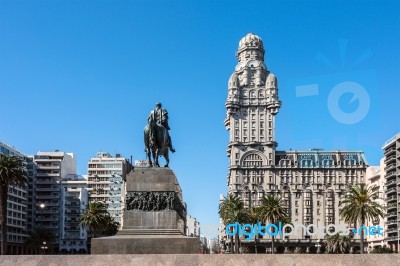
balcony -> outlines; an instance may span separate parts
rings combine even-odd
[[[36,199],[59,199],[60,197],[60,195],[38,195],[37,194]]]
[[[396,155],[395,154],[388,157],[385,158],[385,164],[389,164],[388,163],[395,160],[396,159]]]
[[[60,203],[50,202],[38,202],[37,204],[36,202],[36,207],[39,208],[40,208],[40,205],[43,204],[44,204],[45,207],[54,206],[55,206],[59,207],[60,205]]]
[[[396,172],[394,171],[390,171],[392,172],[389,172],[385,174],[385,178],[388,179],[396,175]]]
[[[389,237],[385,238],[385,241],[398,241],[398,237],[396,236],[391,236],[393,237]]]
[[[397,233],[398,231],[397,227],[396,229],[392,229],[386,230],[386,233]]]
[[[388,186],[395,185],[396,184],[396,180],[392,180],[387,182],[386,183],[387,188]]]
[[[395,193],[397,190],[396,186],[395,188],[390,188],[385,190],[385,192],[386,194]]]
[[[38,192],[49,192],[56,191],[60,191],[60,187],[37,187],[36,190]]]
[[[396,224],[397,224],[397,220],[388,220],[385,224],[389,225]]]
[[[43,184],[56,184],[58,183],[54,180],[52,179],[46,179],[44,180],[36,180],[36,184],[40,185]]]
[[[396,164],[394,163],[388,165],[383,169],[386,171],[388,171],[394,168],[395,168]]]
[[[390,148],[384,152],[384,156],[385,154],[386,156],[392,153],[394,153],[392,152],[396,150],[395,147],[392,147]]]
[[[60,173],[36,173],[36,176],[39,177],[60,177]]]
[[[55,166],[57,165],[42,165],[38,164],[37,167],[37,169],[53,170],[57,170],[61,168],[60,167],[59,165]]]
[[[397,205],[398,207],[397,203],[393,204],[390,204],[386,207],[387,211],[395,209],[397,209]]]
[[[37,223],[38,222],[48,222],[57,221],[57,222],[59,221],[59,217],[49,217],[45,218],[37,218],[35,219]]]
[[[390,212],[385,215],[388,217],[396,217],[397,216],[397,212],[393,211],[395,212]]]
[[[388,202],[396,201],[397,200],[397,196],[389,196],[391,197],[387,197],[386,200]]]

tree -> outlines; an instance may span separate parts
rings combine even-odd
[[[326,252],[329,253],[347,253],[348,250],[351,244],[351,242],[350,237],[346,236],[341,236],[338,234],[336,234],[331,236],[327,235],[326,238]]]
[[[245,222],[254,225],[258,223],[258,222],[262,220],[262,215],[261,208],[257,207],[253,207],[249,209],[248,208],[245,218]],[[258,234],[257,234],[253,237],[255,237],[254,242],[255,240],[255,253],[257,253],[257,244]]]
[[[341,200],[340,206],[344,206],[339,213],[345,222],[352,224],[356,227],[358,222],[361,226],[364,226],[368,220],[377,219],[384,216],[383,206],[374,200],[378,197],[378,190],[374,190],[376,186],[370,187],[364,183],[360,185],[354,185],[349,188],[347,193],[342,201]],[[361,254],[365,253],[364,252],[364,230],[360,230],[361,232],[361,240],[360,244]]]
[[[1,239],[1,255],[5,255],[7,248],[7,207],[8,191],[10,186],[24,186],[27,182],[27,178],[23,159],[13,156],[7,156],[0,153],[0,220],[2,236]]]
[[[288,216],[284,208],[283,203],[283,202],[280,196],[274,194],[270,194],[262,198],[260,207],[263,220],[265,224],[269,221],[272,225],[280,221],[283,222],[288,222]],[[272,242],[271,246],[272,252],[273,254],[275,252],[274,248],[275,244],[275,238],[276,237],[272,236]],[[272,229],[272,232],[274,232],[274,229]]]
[[[225,227],[226,226],[236,222],[241,223],[245,220],[246,214],[243,202],[236,196],[231,194],[227,194],[229,195],[223,199],[220,203],[219,208],[219,214],[222,219],[223,219]],[[239,233],[237,230],[237,234],[235,236],[235,253],[239,253]],[[233,241],[233,237],[231,237],[231,244]]]
[[[376,254],[389,253],[394,253],[393,250],[392,250],[386,246],[376,246],[370,253]]]
[[[109,214],[107,211],[106,207],[103,203],[99,202],[89,202],[89,203],[84,213],[83,212],[79,218],[79,222],[81,226],[85,228],[89,231],[90,237],[95,238],[96,236],[96,232],[102,232],[106,230],[109,222],[109,217],[108,219]]]
[[[103,234],[107,236],[111,236],[116,235],[118,231],[120,226],[119,222],[115,221],[114,218],[109,215],[106,215],[106,222],[107,222],[106,226],[102,231]]]
[[[43,242],[45,242],[50,245],[55,241],[55,236],[52,231],[50,231],[44,228],[37,228],[36,230],[31,233],[29,238],[26,240],[25,245],[26,247],[31,248],[34,250],[34,254],[39,254],[40,249],[43,244]]]

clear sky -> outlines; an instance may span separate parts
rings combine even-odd
[[[226,194],[228,132],[224,128],[227,82],[237,62],[235,56],[239,40],[249,32],[259,35],[264,41],[266,65],[279,79],[279,97],[283,104],[276,120],[276,137],[279,144],[278,149],[298,149],[323,148],[327,150],[364,150],[370,165],[377,165],[383,154],[381,148],[385,141],[400,131],[399,86],[400,82],[400,5],[398,1],[135,1],[0,1],[0,139],[27,154],[58,149],[76,154],[79,174],[87,174],[87,161],[99,151],[119,153],[128,158],[132,155],[134,160],[145,158],[142,130],[150,111],[159,100],[169,112],[171,133],[177,152],[171,156],[171,167],[178,177],[189,212],[203,224],[218,224],[219,194]]]

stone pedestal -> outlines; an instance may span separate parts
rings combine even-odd
[[[186,207],[182,199],[182,191],[175,175],[172,170],[165,168],[158,168],[138,167],[127,175],[126,182],[125,211],[123,215],[123,226],[116,236],[99,238],[92,239],[91,254],[187,254],[200,253],[200,242],[198,237],[190,237],[184,236],[186,225]]]

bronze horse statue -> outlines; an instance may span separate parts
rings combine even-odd
[[[155,120],[150,116],[148,119],[148,123],[144,129],[144,135],[145,151],[149,159],[149,163],[152,168],[153,165],[151,157],[153,156],[154,166],[159,167],[158,157],[164,156],[167,164],[163,167],[168,167],[169,161],[168,149],[169,145],[169,138],[168,131],[163,125],[157,124]]]

